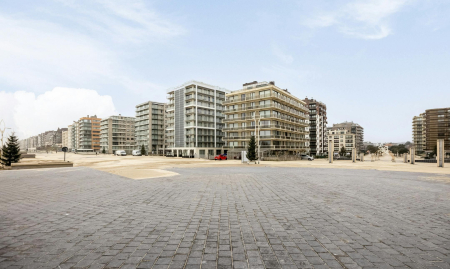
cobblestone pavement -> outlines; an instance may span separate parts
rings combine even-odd
[[[133,180],[87,168],[73,168],[38,170],[6,171],[0,173],[0,268],[248,268],[450,268],[450,184],[424,179],[428,174],[366,170],[249,167],[173,169],[179,176],[141,180]]]

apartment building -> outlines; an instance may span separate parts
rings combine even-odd
[[[131,154],[136,147],[135,140],[135,117],[127,117],[119,115],[117,116],[111,116],[108,118],[101,120],[100,125],[100,145],[101,151],[105,150],[106,153],[110,154],[114,154],[116,150],[125,150],[127,154]]]
[[[364,143],[363,145],[364,137],[364,128],[358,124],[353,122],[347,122],[346,120],[346,122],[335,124],[334,123],[332,127],[327,128],[328,131],[338,131],[345,130],[349,131],[346,133],[350,134],[354,134],[355,136],[355,146],[357,150],[357,152],[364,151]]]
[[[196,81],[189,81],[179,86],[167,90],[168,98],[168,103],[166,111],[167,127],[166,131],[167,151],[175,156],[192,157],[198,157],[209,156],[221,153],[224,145],[223,136],[224,136],[223,129],[224,110],[223,103],[225,100],[225,93],[230,92],[223,88]]]
[[[422,112],[419,116],[415,116],[413,117],[412,126],[413,132],[412,136],[413,142],[416,152],[416,154],[422,154],[425,152],[426,146],[426,114]]]
[[[450,107],[446,108],[429,109],[425,111],[425,130],[426,134],[425,147],[425,152],[433,152],[437,144],[437,139],[444,139],[444,149],[448,154],[450,151]]]
[[[143,145],[148,153],[155,154],[159,154],[163,155],[166,147],[165,140],[165,116],[166,104],[152,101],[147,102],[143,103],[136,106],[135,135],[136,149],[140,149]]]
[[[87,152],[91,151],[100,152],[100,124],[101,118],[98,118],[96,115],[92,116],[87,115],[87,117],[83,117],[78,120],[72,124],[73,131],[72,132],[72,142],[74,147],[73,150],[80,152]]]
[[[308,122],[307,124],[309,110],[304,101],[294,96],[286,89],[282,89],[276,86],[274,82],[259,82],[256,81],[243,84],[243,89],[231,92],[226,94],[225,109],[225,135],[226,146],[230,152],[238,152],[247,148],[251,136],[255,136],[261,152],[273,153],[282,152],[289,154],[293,154],[309,151],[307,134]]]
[[[62,147],[68,147],[68,131],[63,131],[62,134]]]
[[[357,134],[351,132],[351,129],[347,129],[343,128],[341,129],[337,129],[333,130],[329,129],[327,133],[329,143],[333,142],[334,148],[334,155],[338,155],[343,147],[345,148],[347,155],[351,154],[354,147],[358,148],[357,143],[358,143]]]
[[[314,156],[320,156],[325,155],[328,150],[327,127],[327,108],[325,104],[316,100],[312,98],[311,99],[305,98],[303,101],[305,102],[306,106],[309,110],[309,142],[310,154]]]

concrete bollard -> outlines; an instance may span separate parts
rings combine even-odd
[[[364,162],[364,153],[360,153],[360,161],[363,162]]]
[[[415,148],[411,148],[410,151],[410,160],[411,164],[415,164]]]
[[[438,139],[437,142],[437,166],[443,168],[444,166],[445,161],[444,146],[444,139]]]
[[[352,162],[355,163],[356,161],[356,148],[352,148]]]
[[[328,144],[328,157],[329,163],[333,163],[334,151],[334,144],[333,140],[330,140]]]
[[[404,163],[408,163],[408,154],[406,153],[403,154],[404,159]]]

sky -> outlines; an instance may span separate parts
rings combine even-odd
[[[365,128],[365,141],[380,142],[402,142],[412,140],[412,118],[428,109],[450,106],[450,0],[330,0],[274,1],[252,0],[202,1],[86,0],[16,0],[12,1],[0,1],[0,119],[22,138],[68,125],[82,117],[95,114],[100,117],[115,115],[134,116],[135,105],[148,101],[166,101],[166,90],[190,80],[196,80],[233,90],[241,89],[243,83],[254,81],[273,81],[281,88],[286,88],[294,95],[302,99],[306,97],[319,100],[327,105],[328,125],[345,121],[354,121]]]

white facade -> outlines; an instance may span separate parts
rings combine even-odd
[[[172,151],[175,156],[184,156],[199,157],[203,155],[213,155],[218,153],[217,149],[221,149],[224,145],[223,136],[224,136],[223,129],[224,110],[223,103],[225,100],[225,94],[229,90],[197,81],[189,81],[179,86],[167,90],[169,100],[166,111],[167,125],[166,132],[167,150]]]

